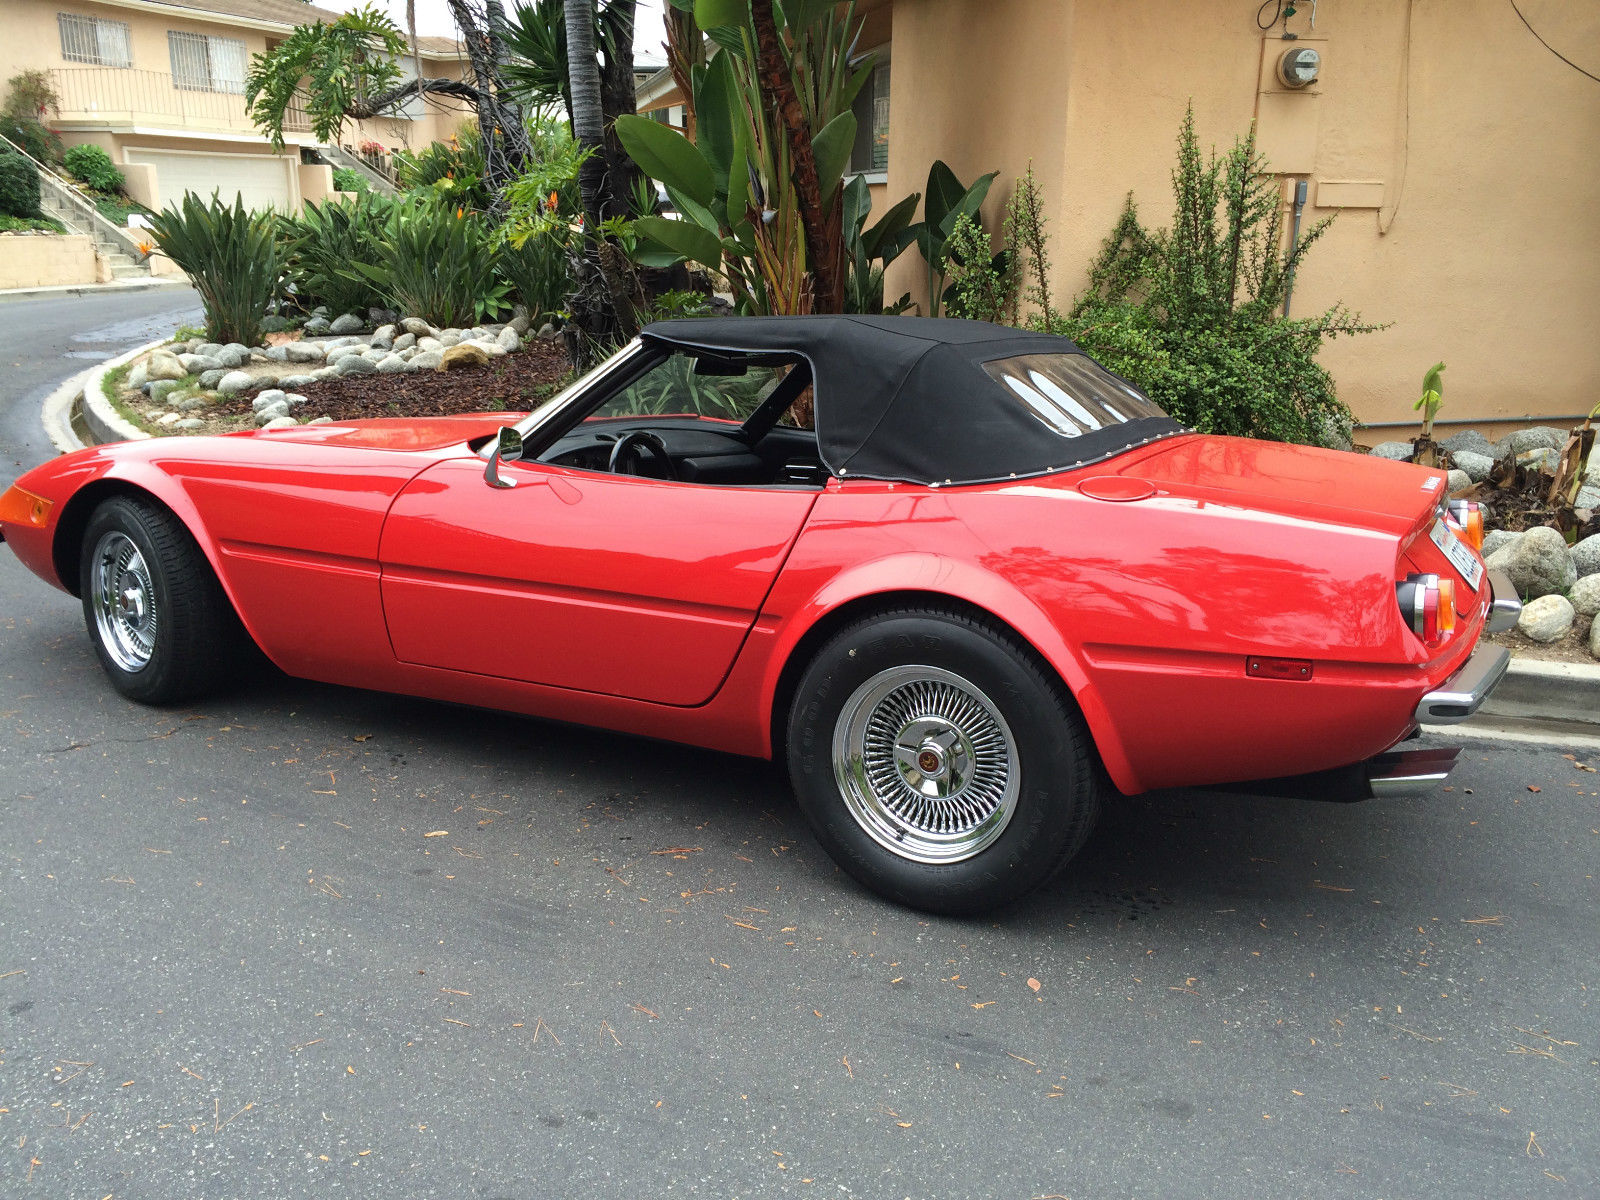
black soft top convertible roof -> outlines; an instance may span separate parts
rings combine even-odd
[[[986,362],[1022,355],[1083,353],[1066,338],[968,320],[846,315],[739,317],[668,320],[648,325],[640,335],[646,343],[691,350],[754,353],[795,353],[808,360],[814,376],[816,429],[822,461],[838,476],[937,484],[977,483],[1056,472],[1104,459],[1151,440],[1182,431],[1182,426],[1165,415],[1141,417],[1066,437],[1037,418],[1013,392],[983,369]]]

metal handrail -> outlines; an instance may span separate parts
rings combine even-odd
[[[34,158],[1,132],[0,141],[25,158],[38,169],[42,180],[47,179],[57,195],[64,198],[88,219],[91,228],[103,234],[137,261],[145,257],[137,240],[131,233],[113,224],[99,212],[96,207],[56,173],[54,169]]]
[[[381,191],[392,193],[397,190],[396,181],[388,177],[359,155],[353,154],[334,144],[329,144],[317,148],[323,156],[332,160],[339,166],[355,169],[366,177]]]

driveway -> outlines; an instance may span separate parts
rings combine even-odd
[[[150,710],[122,701],[100,677],[74,601],[41,585],[0,548],[0,1144],[0,1191],[9,1196],[359,1196],[1362,1197],[1600,1196],[1600,953],[1600,776],[1560,748],[1469,744],[1450,789],[1428,799],[1325,805],[1187,792],[1116,801],[1077,864],[1036,898],[984,921],[936,919],[880,903],[835,870],[806,832],[780,775],[768,765],[606,734],[265,675],[198,709]],[[71,309],[18,335],[31,313],[0,306],[6,363],[27,346],[67,346]],[[32,462],[45,452],[10,390],[0,413],[0,464]],[[104,349],[160,306],[100,320]],[[29,383],[34,415],[50,376],[79,365],[58,359]]]

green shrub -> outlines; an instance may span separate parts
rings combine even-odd
[[[110,195],[100,194],[91,197],[96,209],[111,223],[120,227],[127,227],[129,215],[136,214],[147,216],[151,215],[151,210],[136,201],[122,195]]]
[[[210,340],[255,345],[259,340],[261,319],[280,286],[284,262],[277,236],[277,221],[271,213],[247,211],[238,195],[230,209],[215,194],[206,202],[191,192],[184,195],[181,207],[169,207],[152,218],[151,233],[158,247],[189,275],[202,299]]]
[[[25,156],[0,147],[0,215],[29,218],[41,216],[39,170]]]
[[[332,313],[359,312],[381,303],[383,297],[375,282],[353,268],[353,264],[383,262],[387,222],[395,205],[389,198],[365,193],[355,197],[305,205],[299,218],[279,218],[280,235],[287,260],[288,275],[299,303],[307,310],[325,304]]]
[[[480,135],[474,126],[465,125],[446,142],[434,142],[417,152],[401,150],[393,155],[393,164],[398,185],[404,191],[425,191],[450,208],[461,207],[473,212],[488,209],[492,196],[483,180],[486,168]]]
[[[1067,316],[1048,322],[1049,331],[1068,335],[1111,369],[1133,380],[1174,417],[1204,432],[1303,442],[1317,441],[1328,420],[1349,420],[1348,409],[1336,396],[1332,377],[1315,359],[1325,338],[1379,330],[1337,304],[1312,318],[1288,318],[1280,310],[1295,270],[1332,220],[1319,221],[1284,250],[1279,182],[1256,151],[1253,129],[1222,158],[1201,159],[1190,110],[1180,130],[1178,164],[1173,176],[1176,203],[1173,229],[1149,232],[1140,224],[1131,196],[1092,270],[1090,286]]]
[[[80,144],[68,148],[63,155],[63,166],[72,176],[95,190],[103,192],[119,192],[125,182],[125,176],[114,164],[109,154],[101,147],[90,144]]]
[[[573,285],[569,230],[565,223],[553,217],[517,239],[514,235],[503,245],[500,257],[500,271],[519,301],[526,306],[534,319],[565,310]]]
[[[422,198],[395,204],[386,224],[378,262],[354,262],[354,269],[373,283],[391,307],[443,327],[469,324],[496,315],[504,306],[511,287],[496,276],[501,243],[498,234],[482,217],[461,208],[450,209]]]
[[[0,233],[31,231],[58,233],[65,233],[67,229],[59,222],[49,217],[26,218],[0,215]]]
[[[36,160],[47,163],[59,161],[61,148],[60,139],[42,120],[58,108],[58,99],[46,70],[29,69],[9,78],[6,97],[0,108],[0,132]]]
[[[332,171],[332,180],[335,190],[346,193],[366,194],[370,191],[371,185],[367,178],[360,172],[352,168],[342,167],[335,167]]]

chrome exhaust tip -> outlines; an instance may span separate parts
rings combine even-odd
[[[1368,798],[1386,798],[1423,795],[1433,791],[1449,776],[1459,753],[1459,747],[1387,751],[1365,763]]]

